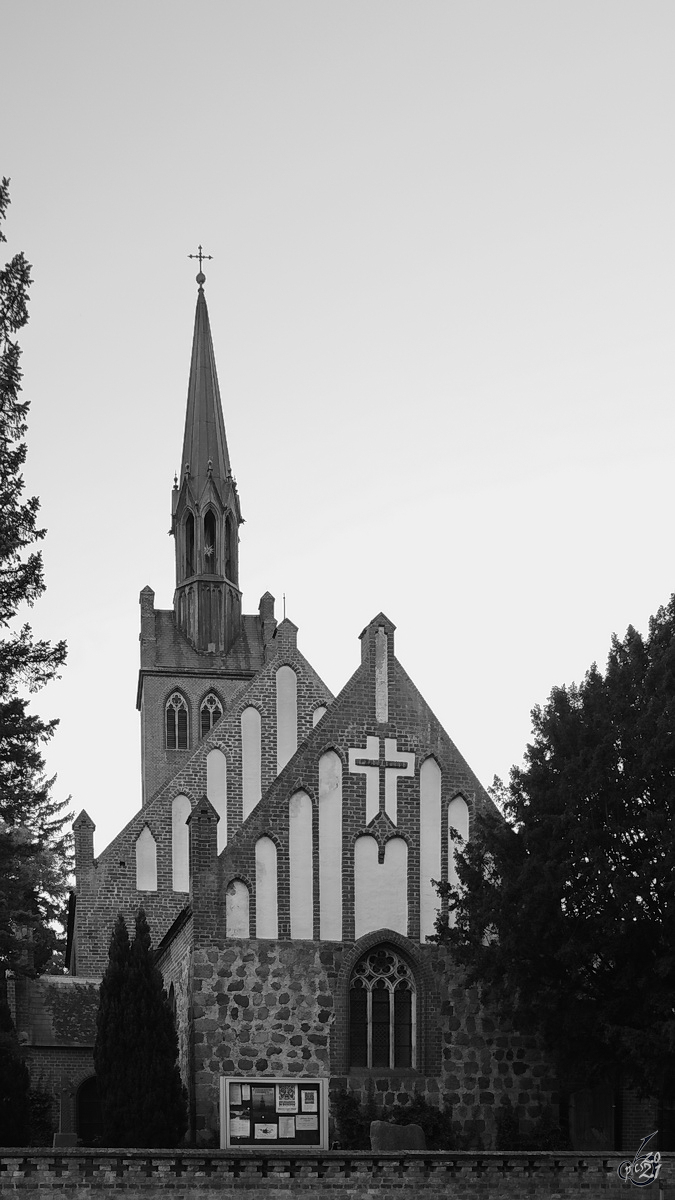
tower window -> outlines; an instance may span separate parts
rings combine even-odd
[[[236,583],[233,577],[232,535],[232,522],[228,513],[225,524],[225,577],[230,580]]]
[[[378,947],[365,955],[355,967],[350,984],[350,1059],[352,1067],[381,1068],[409,1068],[415,1066],[416,991],[414,977],[406,962],[389,947]]]
[[[176,692],[171,695],[167,703],[165,712],[166,744],[167,749],[174,750],[183,750],[188,748],[188,712],[184,698],[180,693]]]
[[[216,564],[216,521],[213,511],[209,510],[206,514],[204,520],[204,567],[205,573],[211,574],[215,574],[217,569]]]
[[[190,512],[185,520],[185,576],[190,578],[194,573],[194,549],[195,537],[194,516]]]
[[[206,736],[220,718],[223,712],[222,706],[216,694],[210,693],[204,700],[201,706],[200,714],[201,728],[201,737]]]

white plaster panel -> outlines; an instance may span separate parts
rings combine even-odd
[[[297,750],[297,677],[295,672],[289,665],[284,665],[276,673],[277,752],[277,773],[279,773]]]
[[[313,727],[315,727],[321,719],[325,714],[327,710],[326,706],[319,706],[313,711],[312,718]]]
[[[247,707],[241,714],[243,815],[244,821],[259,802],[261,797],[261,719],[259,711],[253,707]]]
[[[363,773],[366,778],[366,825],[374,818],[379,810],[379,765],[357,765],[357,760],[374,760],[378,764],[380,739],[374,736],[366,736],[366,748],[349,748],[349,773]]]
[[[330,940],[342,940],[342,764],[338,755],[332,750],[321,756],[319,763],[319,888],[320,910],[320,938]]]
[[[274,843],[269,837],[262,837],[256,842],[255,853],[256,875],[256,937],[261,938],[276,938],[278,934],[277,879],[277,851]]]
[[[226,894],[226,936],[234,938],[246,938],[250,937],[249,922],[249,890],[241,880],[234,880],[228,886]]]
[[[385,738],[385,752],[386,760],[395,763],[403,763],[404,765],[400,767],[392,765],[385,768],[385,811],[394,825],[398,824],[397,801],[397,785],[399,777],[414,776],[415,754],[397,751],[396,738]]]
[[[157,890],[157,855],[155,838],[146,824],[138,837],[135,847],[136,867],[136,886],[138,890],[152,891]]]
[[[289,801],[289,849],[290,871],[290,911],[291,937],[297,939],[311,939],[313,935],[313,905],[314,893],[313,882],[312,807],[310,798],[303,790],[294,794]]]
[[[459,879],[457,873],[455,858],[456,850],[462,845],[451,831],[455,830],[464,843],[468,839],[469,827],[469,813],[467,803],[461,796],[457,796],[451,802],[448,808],[448,882],[453,886],[457,886]],[[451,913],[449,918],[450,924],[454,925],[456,919],[455,914]]]
[[[420,772],[420,942],[425,943],[427,936],[434,933],[436,916],[439,908],[439,898],[436,890],[431,883],[432,879],[441,880],[441,771],[434,758],[428,758],[421,764]]]
[[[364,835],[356,840],[354,861],[355,883],[355,939],[380,928],[388,928],[407,936],[408,928],[407,875],[407,845],[404,839],[397,837],[391,839],[386,843],[384,863],[378,864],[378,843],[372,836]]]
[[[227,843],[227,768],[226,757],[222,751],[216,748],[209,752],[206,763],[207,769],[207,796],[219,816],[217,828],[217,852],[220,853],[225,847]]]
[[[378,722],[386,723],[389,719],[388,710],[388,659],[387,655],[388,641],[386,631],[382,626],[377,629],[375,648],[375,715]]]
[[[189,829],[187,823],[191,810],[190,800],[184,795],[179,795],[173,800],[172,807],[172,885],[174,891],[189,892]]]

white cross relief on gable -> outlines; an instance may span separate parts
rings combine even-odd
[[[415,754],[397,751],[396,738],[380,738],[367,735],[365,747],[349,749],[349,772],[356,774],[364,774],[366,778],[366,824],[370,823],[379,811],[384,811],[395,826],[397,822],[397,787],[399,776],[414,776]]]

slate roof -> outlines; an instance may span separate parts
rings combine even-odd
[[[173,610],[155,610],[156,645],[154,663],[144,662],[143,669],[164,669],[173,674],[186,670],[194,670],[203,675],[211,671],[238,676],[248,676],[257,673],[264,664],[264,646],[261,621],[259,615],[244,615],[241,619],[241,633],[228,652],[224,654],[205,653],[195,650],[183,633],[176,627]]]
[[[207,482],[209,461],[212,465],[213,478],[224,483],[231,474],[230,463],[216,369],[215,357],[206,302],[201,285],[198,292],[188,392],[186,418],[180,474],[182,478],[188,466],[193,488],[198,500]]]

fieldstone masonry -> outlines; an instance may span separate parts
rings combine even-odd
[[[354,947],[334,943],[302,944],[251,940],[219,943],[195,950],[192,959],[192,1022],[196,1131],[198,1138],[207,1143],[218,1131],[219,1075],[327,1077],[334,1087],[347,1085],[366,1103],[369,1087],[378,1108],[384,1111],[421,1095],[439,1107],[449,1105],[458,1132],[469,1123],[485,1145],[493,1145],[496,1107],[507,1093],[527,1126],[539,1117],[544,1106],[557,1102],[555,1079],[536,1041],[503,1029],[481,1009],[476,992],[464,987],[445,948],[430,946],[421,950],[425,974],[436,981],[436,989],[429,988],[424,1014],[427,1032],[422,1069],[403,1071],[349,1071],[346,1000],[341,984],[346,960],[355,958]],[[182,1061],[187,1060],[188,1023],[183,1012],[178,1016]],[[166,981],[172,979],[176,966],[167,956],[159,960]],[[181,988],[181,1006],[187,1005],[187,993]]]

